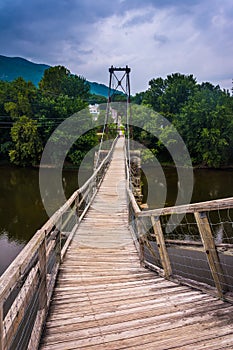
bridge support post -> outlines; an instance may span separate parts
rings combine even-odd
[[[130,178],[132,186],[132,191],[135,198],[138,204],[140,205],[142,202],[143,194],[142,196],[141,177],[141,156],[140,151],[139,151],[133,150],[135,151],[130,151],[130,165],[129,163],[130,171]]]
[[[171,276],[172,272],[169,256],[167,251],[163,233],[162,230],[161,224],[159,218],[159,217],[154,218],[154,216],[151,216],[151,220],[153,228],[154,233],[156,240],[158,248],[161,261],[164,271],[165,278],[169,278]]]
[[[38,250],[39,260],[40,271],[41,283],[39,297],[39,310],[44,310],[46,315],[47,305],[47,272],[46,245],[46,234],[45,234],[44,238]]]
[[[3,338],[3,330],[4,332],[3,323],[3,301],[0,301],[0,350],[3,350],[4,349]]]
[[[61,254],[62,240],[62,236],[61,227],[58,231],[56,239],[56,246],[55,250],[56,256],[56,262],[59,266],[61,262]]]
[[[78,194],[75,200],[75,210],[77,218],[77,224],[79,221],[79,201],[80,197],[79,194]]]
[[[142,225],[139,218],[135,218],[136,222],[137,234],[139,246],[139,254],[140,264],[141,266],[145,266],[145,252],[144,245],[143,232]]]
[[[207,258],[208,263],[213,277],[214,282],[218,292],[219,297],[223,300],[224,282],[224,274],[222,270],[218,255],[213,237],[209,222],[205,212],[194,212],[194,214],[202,241]]]

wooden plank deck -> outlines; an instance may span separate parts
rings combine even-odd
[[[127,223],[127,207],[125,189],[125,184],[123,140],[119,139],[110,166],[94,202],[80,226],[68,250],[60,269],[58,280],[54,293],[44,334],[41,340],[40,350],[55,350],[88,349],[92,350],[133,349],[155,350],[166,349],[193,349],[198,350],[209,349],[233,349],[233,306],[211,296],[184,286],[177,285],[158,276],[153,272],[140,267],[139,260]]]

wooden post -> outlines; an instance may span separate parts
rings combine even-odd
[[[143,268],[145,266],[145,262],[144,264],[145,258],[144,242],[144,241],[142,237],[139,237],[139,252],[140,264]]]
[[[75,207],[77,219],[77,224],[79,221],[79,203],[80,195],[78,194],[75,200]]]
[[[4,349],[3,336],[3,330],[4,332],[3,323],[3,303],[1,300],[0,305],[0,350],[3,350]]]
[[[46,251],[46,234],[38,250],[39,261],[39,265],[41,282],[41,286],[39,296],[39,310],[45,310],[45,314],[46,314],[47,302],[47,270]]]
[[[160,217],[153,218],[155,217],[151,216],[151,220],[155,236],[162,264],[164,271],[165,278],[169,278],[171,276],[172,272],[169,256],[166,247],[164,237],[162,230],[161,224],[159,218]]]
[[[133,230],[133,224],[134,220],[136,222],[137,232],[139,232],[138,221],[140,219],[136,218],[136,216],[135,209],[132,202],[130,197],[128,195],[127,201],[128,199],[128,222],[131,226]],[[138,238],[139,234],[136,233],[135,234]]]
[[[58,230],[57,236],[56,239],[56,246],[55,244],[56,250],[55,248],[56,252],[56,264],[57,262],[60,266],[61,260],[61,249],[62,239],[62,235],[61,230]]]
[[[218,255],[213,237],[209,223],[208,219],[205,212],[194,212],[194,214],[200,234],[205,251],[210,269],[220,298],[223,298],[223,292],[224,276],[220,263]]]
[[[144,241],[142,237],[143,232],[142,230],[142,226],[139,218],[135,218],[137,230],[136,237],[138,237],[139,247],[139,251],[140,265],[143,266],[144,266],[145,254],[144,245]]]

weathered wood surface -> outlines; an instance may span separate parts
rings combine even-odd
[[[233,207],[233,197],[229,197],[229,198],[220,199],[202,202],[188,204],[170,207],[166,207],[162,208],[149,210],[145,211],[141,211],[138,209],[135,211],[137,215],[141,217],[146,216],[153,216],[151,215],[157,216],[174,214],[191,213],[198,212],[211,211],[215,210],[232,209]]]
[[[211,296],[184,286],[177,285],[158,276],[154,273],[140,266],[139,259],[134,244],[127,226],[127,205],[125,191],[123,140],[120,138],[114,152],[113,159],[95,201],[78,229],[62,263],[43,337],[41,341],[41,350],[57,350],[80,349],[94,350],[129,349],[143,349],[147,350],[156,349],[209,349],[233,349],[233,306]]]

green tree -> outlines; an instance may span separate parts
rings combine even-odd
[[[5,81],[1,81],[0,79],[0,114],[1,116],[6,115],[6,112],[4,106],[5,102],[8,101],[9,97],[10,83]]]
[[[188,148],[193,160],[194,164],[212,167],[218,167],[228,163],[231,156],[232,143],[233,137],[233,113],[231,97],[220,89],[219,87],[214,88],[208,84],[200,86],[198,91],[193,95],[182,109],[181,114],[175,119],[175,125],[183,138]]]
[[[187,102],[189,98],[194,92],[196,88],[196,79],[191,75],[186,76],[185,74],[175,73],[167,76],[167,78],[163,80],[162,78],[152,79],[149,83],[150,87],[147,91],[145,95],[143,103],[151,105],[154,110],[164,115],[171,121],[175,114],[179,114],[183,105]]]
[[[161,98],[165,92],[166,86],[165,80],[160,77],[160,78],[153,79],[149,81],[149,88],[145,93],[143,97],[142,103],[145,105],[149,105],[150,106],[157,112],[161,112]]]
[[[69,74],[63,79],[61,89],[62,87],[62,93],[70,97],[77,98],[77,97],[82,100],[87,101],[88,101],[90,94],[90,87],[85,78],[81,77],[82,76],[73,75]]]
[[[93,148],[98,144],[98,139],[97,134],[95,129],[91,129],[93,130],[90,130],[86,133],[80,136],[71,149],[68,154],[68,160],[69,160],[75,165],[80,165],[87,152],[91,150]]]
[[[83,77],[71,74],[67,68],[63,66],[54,66],[56,67],[51,67],[45,70],[43,77],[39,83],[39,87],[41,91],[50,96],[55,97],[62,95],[66,95],[71,98],[76,98],[78,97],[83,100],[88,101],[90,89],[89,85]]]
[[[47,93],[55,96],[63,93],[64,85],[64,80],[70,75],[70,71],[66,68],[63,66],[58,65],[60,66],[51,67],[45,70],[44,73],[43,77],[39,83],[39,89]]]
[[[12,121],[10,116],[7,116],[4,106],[5,103],[8,98],[8,95],[10,83],[4,81],[0,81],[0,133],[0,157],[3,158],[8,158],[9,149],[11,142],[10,130]]]
[[[48,138],[59,124],[64,120],[73,114],[87,107],[89,95],[89,85],[84,78],[76,75],[71,75],[69,70],[63,66],[56,66],[45,70],[44,75],[39,84],[39,91],[38,100],[39,108],[36,116],[39,120],[40,134],[44,144],[45,144]]]
[[[18,119],[18,121],[14,123],[11,130],[11,134],[13,145],[12,149],[9,152],[11,162],[17,165],[22,166],[28,166],[37,164],[42,151],[42,145],[39,136],[37,126],[37,122],[31,119],[26,116],[23,116]]]
[[[145,99],[146,95],[146,92],[138,92],[140,93],[136,93],[135,96],[131,97],[131,102],[135,104],[141,105]]]
[[[89,98],[88,99],[88,103],[92,105],[97,104],[103,104],[107,103],[107,99],[106,97],[94,94],[90,94]]]
[[[5,112],[6,112],[10,115],[12,119],[17,120],[20,116],[25,115],[29,117],[32,117],[35,111],[34,109],[35,107],[37,95],[36,87],[30,82],[26,82],[23,78],[20,77],[12,82],[7,84],[7,87],[5,91],[5,95],[4,100],[5,100],[4,105]]]

